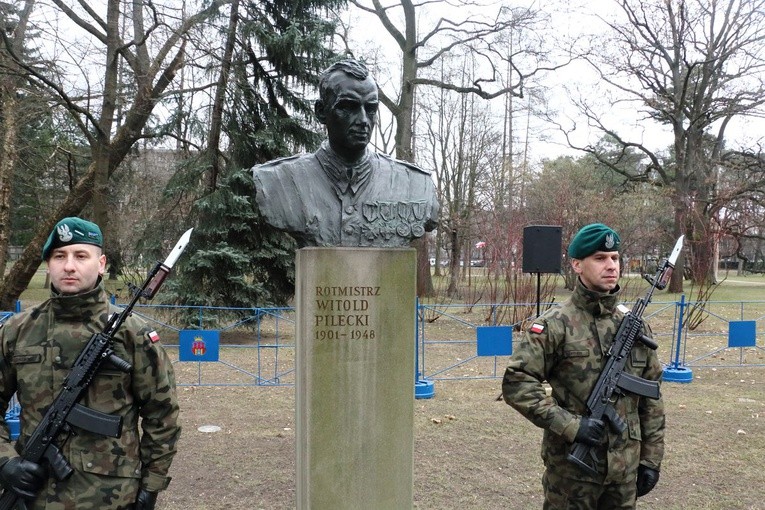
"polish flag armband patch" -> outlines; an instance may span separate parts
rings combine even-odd
[[[156,343],[160,341],[160,338],[158,333],[154,330],[147,334],[149,338],[152,343]]]
[[[543,333],[545,329],[545,325],[541,323],[536,323],[535,321],[529,329],[530,332],[535,334],[539,334]]]

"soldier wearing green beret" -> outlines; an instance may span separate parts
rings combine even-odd
[[[618,307],[620,263],[619,252],[621,239],[617,233],[606,225],[597,223],[584,226],[574,237],[567,250],[571,265],[578,278],[575,290],[568,300],[544,313],[528,327],[505,372],[502,387],[504,400],[534,424],[543,429],[542,453],[545,469],[542,481],[545,499],[543,509],[548,510],[635,509],[637,498],[649,492],[657,484],[664,448],[665,407],[661,398],[655,400],[629,394],[619,397],[615,404],[616,411],[628,426],[621,434],[602,421],[585,417],[587,400],[605,362],[605,357],[624,315]],[[663,369],[655,352],[638,341],[633,349],[625,371],[646,379],[660,381]],[[599,462],[597,475],[593,476],[567,460],[573,441],[593,446]],[[549,384],[552,392],[548,395],[543,383]],[[644,334],[651,336],[647,325]]]
[[[119,308],[109,303],[102,280],[106,264],[101,230],[95,223],[71,216],[58,222],[44,246],[41,256],[47,265],[51,283],[51,297],[40,305],[11,317],[0,330],[0,485],[25,499],[28,509],[117,509],[150,510],[155,508],[157,493],[169,485],[168,471],[175,453],[180,431],[174,374],[171,362],[160,343],[158,336],[141,318],[130,316],[115,336],[113,347],[116,355],[130,363],[133,369],[129,374],[105,366],[99,370],[81,403],[90,408],[122,418],[122,432],[119,438],[104,437],[73,426],[73,433],[60,446],[61,452],[73,469],[73,474],[62,482],[51,475],[46,462],[37,464],[21,459],[19,453],[59,391],[76,358],[93,334],[101,331],[111,313],[119,313]],[[14,393],[21,407],[21,433],[14,446],[3,416]]]

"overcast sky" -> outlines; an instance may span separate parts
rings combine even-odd
[[[644,120],[635,103],[619,103],[607,94],[603,83],[599,81],[596,72],[584,62],[576,62],[563,69],[546,75],[541,84],[547,89],[546,95],[549,108],[555,112],[554,119],[561,124],[568,127],[576,125],[575,140],[577,144],[595,143],[600,136],[600,132],[588,129],[584,119],[573,106],[572,98],[580,95],[601,113],[609,126],[617,127],[620,134],[632,141],[639,142],[654,150],[664,149],[672,143],[672,134],[668,128]],[[621,11],[615,0],[551,0],[536,4],[539,9],[552,10],[549,23],[544,28],[549,31],[545,36],[561,38],[574,41],[592,34],[602,33],[606,27],[600,17],[611,17],[620,15]],[[363,56],[368,56],[380,48],[382,56],[389,59],[391,69],[396,69],[399,61],[396,47],[377,19],[354,10],[347,18],[352,21],[351,34],[355,50]],[[552,158],[562,154],[579,155],[583,154],[569,148],[564,137],[555,126],[537,119],[532,122],[532,133],[530,139],[532,159],[538,161],[543,158]],[[749,142],[765,130],[763,123],[749,119],[732,122],[726,131],[731,144]],[[431,27],[435,18],[446,15],[455,19],[459,16],[464,17],[463,10],[451,12],[439,3],[439,10],[420,18],[421,27]],[[397,88],[395,81],[387,83],[385,77],[379,77],[383,88],[392,92]],[[496,12],[497,3],[485,2],[487,12]],[[495,100],[500,108],[502,100]],[[526,119],[519,118],[519,125]],[[398,2],[389,0],[388,4]]]

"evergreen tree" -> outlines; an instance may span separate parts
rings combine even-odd
[[[241,43],[235,56],[231,108],[228,116],[227,133],[232,143],[231,152],[235,164],[246,167],[298,152],[316,149],[323,138],[323,131],[314,121],[313,98],[304,96],[305,91],[313,91],[318,87],[318,75],[337,56],[328,45],[335,31],[335,25],[319,15],[320,11],[344,5],[340,0],[275,0],[271,1],[250,1],[245,3],[240,32]]]
[[[178,274],[168,281],[164,295],[171,302],[205,306],[256,307],[285,303],[293,293],[294,271],[291,259],[295,249],[289,239],[276,232],[270,232],[262,226],[257,208],[251,198],[253,184],[251,172],[242,168],[224,179],[216,191],[197,201],[194,208],[199,220],[187,250],[187,255],[180,260]],[[193,310],[186,319],[187,324],[197,322]]]
[[[56,197],[56,191],[62,183],[55,178],[55,167],[51,168],[49,162],[55,155],[55,136],[50,115],[46,115],[40,108],[35,108],[35,115],[27,115],[19,131],[19,159],[13,170],[13,192],[11,198],[10,244],[18,246],[26,245],[32,238],[39,211],[48,208]],[[25,100],[24,108],[34,107],[34,100]]]
[[[255,204],[251,167],[271,159],[317,148],[324,135],[313,119],[313,94],[318,82],[318,74],[336,57],[328,46],[335,31],[333,24],[320,16],[320,11],[343,4],[335,0],[278,0],[242,2],[225,109],[223,131],[230,144],[218,179],[204,179],[209,154],[202,155],[171,182],[168,189],[169,203],[178,204],[191,187],[199,188],[201,182],[215,182],[215,189],[205,189],[202,197],[193,201],[190,213],[196,226],[186,257],[181,260],[176,274],[164,295],[173,302],[197,305],[248,307],[286,304],[294,292],[294,241],[284,233],[276,231],[262,220]],[[177,208],[165,210],[169,214],[178,214]]]

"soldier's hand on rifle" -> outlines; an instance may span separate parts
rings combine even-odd
[[[643,465],[642,464],[638,466],[637,483],[637,497],[641,497],[651,491],[657,483],[659,479],[659,471]]]
[[[141,488],[138,493],[133,510],[154,510],[156,505],[157,493],[148,491],[145,489]]]
[[[575,438],[575,442],[582,443],[591,446],[595,446],[601,443],[605,432],[605,423],[601,420],[585,417],[581,417],[580,425]]]
[[[4,464],[0,470],[0,484],[7,490],[11,491],[20,497],[26,499],[34,499],[43,486],[46,482],[48,477],[47,469],[43,466],[19,457],[13,457]]]

